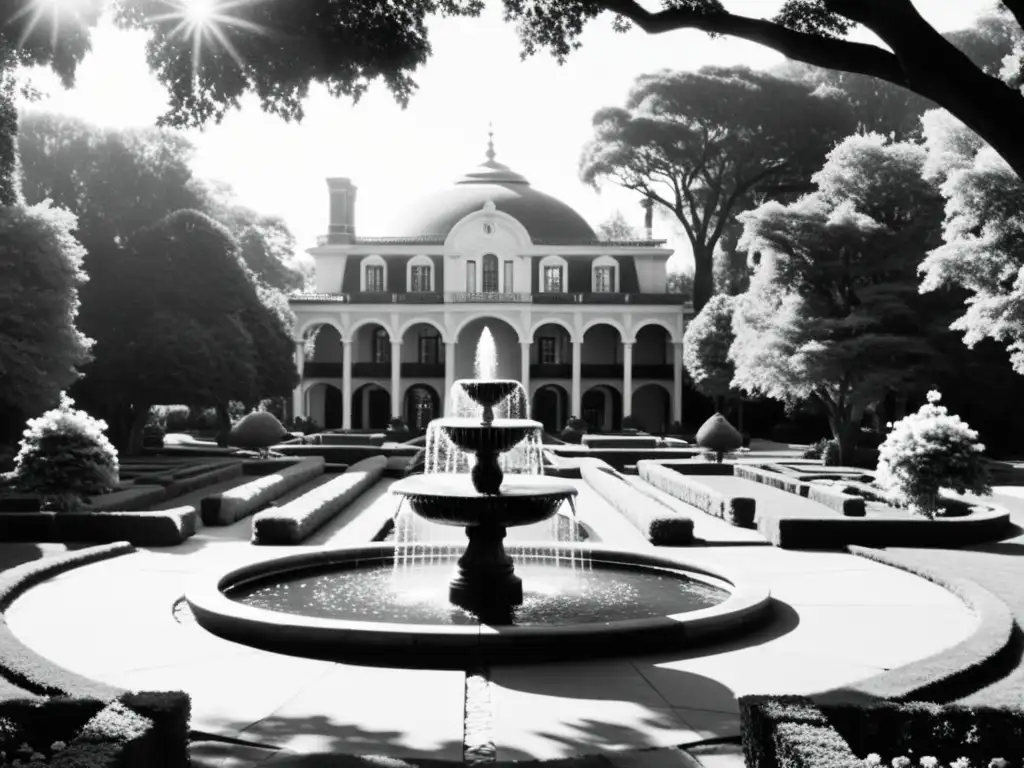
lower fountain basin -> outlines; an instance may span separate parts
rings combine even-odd
[[[436,473],[407,477],[391,486],[391,492],[406,498],[412,510],[425,519],[440,524],[465,527],[485,524],[493,526],[510,527],[534,524],[548,519],[556,513],[563,502],[576,496],[578,491],[572,484],[543,476],[514,475],[501,485],[500,494],[483,496],[476,491],[469,476],[465,474]]]
[[[552,545],[508,548],[523,579],[524,602],[497,616],[478,616],[449,604],[447,582],[461,549],[455,547],[447,558],[416,558],[414,546],[382,543],[363,547],[309,552],[252,564],[197,584],[185,594],[198,623],[213,634],[239,643],[291,655],[332,660],[357,660],[403,666],[466,666],[477,662],[504,663],[639,653],[698,645],[747,632],[771,613],[769,590],[740,582],[718,570],[654,556],[595,546]]]

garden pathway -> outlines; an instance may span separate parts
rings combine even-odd
[[[591,753],[614,757],[633,749],[686,745],[712,738],[735,738],[739,733],[737,696],[750,693],[816,693],[845,685],[945,649],[970,634],[976,622],[966,607],[946,591],[912,575],[849,554],[783,551],[769,546],[701,546],[657,549],[669,558],[717,566],[767,585],[781,602],[773,625],[713,648],[651,656],[493,668],[487,685],[488,733],[499,760],[536,760]],[[73,671],[137,690],[186,689],[193,697],[194,729],[248,742],[283,765],[299,755],[342,753],[462,761],[467,680],[461,671],[381,668],[298,659],[239,646],[210,635],[193,623],[176,621],[170,609],[193,579],[208,579],[240,564],[309,548],[255,547],[249,544],[250,519],[224,529],[205,528],[179,548],[149,549],[77,569],[32,588],[7,610],[8,626],[31,648]],[[309,546],[357,544],[371,540],[395,509],[384,480],[314,537]],[[584,483],[579,484],[581,518],[604,541],[623,548],[652,548],[627,522]],[[731,527],[706,515],[700,522],[709,541]]]

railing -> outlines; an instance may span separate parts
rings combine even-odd
[[[533,300],[530,293],[467,292],[450,292],[445,294],[445,303],[529,303]]]
[[[295,303],[395,304],[490,303],[585,304],[632,304],[646,305],[685,306],[684,298],[681,294],[659,293],[618,293],[542,292],[532,293],[452,292],[445,293],[439,292],[356,292],[352,293],[317,293],[293,294],[288,298]]]
[[[401,245],[410,244],[417,245],[422,244],[443,245],[445,236],[386,237],[356,237],[350,234],[338,233],[331,233],[317,236],[316,240],[317,246],[322,246],[336,244],[385,244]]]
[[[530,369],[530,374],[531,378],[541,378],[570,379],[572,375],[572,368],[571,364],[531,364]]]
[[[445,378],[445,363],[402,362],[400,371],[402,378]],[[343,362],[313,362],[304,362],[303,372],[304,378],[343,378]],[[530,378],[572,379],[572,367],[570,363],[530,364]],[[623,367],[621,363],[581,364],[581,378],[588,379],[600,378],[621,379],[623,375]],[[634,379],[672,380],[674,374],[672,364],[641,364],[633,366],[632,373]],[[391,376],[391,363],[358,362],[352,364],[352,377],[357,378],[385,379]]]
[[[445,368],[444,363],[434,363],[402,362],[401,367],[401,376],[407,378],[445,378]],[[320,362],[311,361],[303,363],[303,378],[343,378],[343,362]],[[382,379],[390,377],[391,371],[391,362],[385,363],[362,362],[352,364],[352,378],[377,378]]]
[[[405,362],[401,364],[401,376],[409,378],[445,378],[445,367],[444,363]]]
[[[369,362],[354,362],[352,365],[352,376],[355,378],[370,378],[381,379],[389,377],[391,372],[391,366],[390,362],[381,363]]]
[[[303,366],[303,376],[306,378],[316,378],[320,377],[329,378],[341,378],[343,375],[343,363],[339,362],[305,362]]]
[[[604,363],[600,364],[581,364],[581,379],[621,379],[624,374],[623,365],[619,363]],[[531,378],[538,379],[544,378],[563,379],[572,379],[572,366],[568,362],[558,364],[531,364],[530,369]],[[633,379],[672,379],[674,374],[672,366],[665,364],[642,364],[633,366],[632,371]]]

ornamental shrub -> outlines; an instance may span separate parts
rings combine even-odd
[[[622,419],[622,430],[640,430],[641,426],[640,422],[636,417],[630,414],[626,416]]]
[[[119,482],[119,468],[118,453],[105,434],[107,423],[73,408],[74,401],[62,392],[60,406],[28,421],[15,461],[14,482],[18,490],[40,494],[43,509],[71,510],[80,508],[85,496],[113,491]]]
[[[721,463],[724,454],[732,452],[742,447],[743,439],[739,431],[720,413],[716,413],[705,422],[697,432],[696,441],[697,445],[714,455],[717,463]]]
[[[893,492],[898,500],[913,510],[932,519],[939,508],[939,489],[946,486],[961,494],[969,491],[983,495],[992,491],[983,457],[985,446],[978,441],[978,433],[939,403],[942,394],[933,390],[927,396],[928,402],[916,412],[895,423],[889,435],[879,449],[876,480],[879,485]]]
[[[227,436],[227,444],[235,447],[260,451],[264,456],[271,447],[290,437],[289,433],[273,414],[265,411],[253,411],[245,416],[233,426]]]

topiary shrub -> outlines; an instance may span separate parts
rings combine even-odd
[[[410,429],[403,419],[399,418],[392,418],[390,422],[385,434],[385,440],[396,442],[403,442],[409,439],[412,433]]]
[[[992,492],[983,456],[985,446],[978,441],[978,434],[956,415],[951,415],[945,407],[938,405],[942,394],[934,390],[927,394],[928,402],[916,412],[897,422],[880,448],[876,476],[878,485],[894,493],[897,499],[913,510],[931,519],[939,509],[939,489],[946,486],[961,494],[969,491],[981,495]]]
[[[577,444],[581,444],[583,435],[586,433],[586,423],[577,416],[570,417],[560,435],[561,439],[567,443]]]
[[[640,423],[636,417],[631,414],[626,416],[622,420],[622,429],[625,430],[637,431],[641,429]]]
[[[38,494],[41,498],[41,508],[62,511],[75,510],[82,506],[86,496],[111,492],[119,483],[119,466],[118,453],[105,434],[107,424],[74,407],[74,401],[62,392],[60,406],[28,421],[15,462],[13,481],[18,490]]]
[[[716,413],[703,424],[698,431],[696,438],[697,445],[714,454],[717,463],[721,463],[725,453],[729,453],[742,447],[743,441],[742,435],[729,422],[722,414]]]
[[[290,437],[289,433],[274,415],[265,411],[252,411],[234,425],[228,434],[227,439],[228,445],[240,448],[259,451],[262,458],[269,455],[269,448]]]

